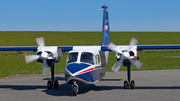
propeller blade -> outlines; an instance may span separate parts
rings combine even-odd
[[[26,63],[30,63],[38,59],[40,57],[37,55],[25,55],[24,58],[24,62]]]
[[[132,48],[132,47],[138,43],[138,39],[134,37],[132,37],[129,43],[129,47],[130,46],[128,50],[128,53]]]
[[[118,72],[121,67],[122,61],[123,63],[123,58],[122,58],[112,66],[111,70],[115,72],[116,74]]]
[[[133,60],[129,59],[134,66],[138,69],[139,69],[143,67],[143,63],[141,61],[137,60]]]
[[[109,49],[118,53],[122,54],[122,51],[119,49],[118,49],[116,45],[111,42],[107,47]]]
[[[138,43],[138,39],[134,37],[132,37],[129,43],[129,45],[136,45]]]
[[[61,48],[57,50],[58,56],[58,57],[62,57],[63,56],[62,52],[63,53]]]
[[[36,37],[36,39],[35,39],[37,44],[38,44],[39,47],[44,47],[45,46],[44,37],[40,36],[41,37]]]
[[[51,72],[50,71],[49,65],[48,65],[46,60],[43,60],[43,71],[42,69],[43,73],[43,74],[47,74]]]

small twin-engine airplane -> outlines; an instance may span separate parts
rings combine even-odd
[[[137,69],[142,68],[143,64],[143,63],[138,60],[139,58],[137,55],[137,51],[144,50],[153,50],[158,49],[156,50],[171,49],[180,49],[180,45],[135,45],[139,42],[136,38],[132,38],[129,44],[130,45],[120,45],[116,46],[116,45],[110,42],[109,24],[108,13],[108,7],[104,5],[103,7],[102,5],[103,11],[103,17],[102,36],[102,40],[100,45],[98,46],[45,46],[44,39],[43,37],[37,37],[36,40],[38,47],[34,46],[24,47],[0,47],[0,51],[36,51],[36,55],[27,55],[24,57],[25,63],[29,63],[36,60],[41,63],[43,64],[43,73],[49,73],[50,66],[51,68],[51,78],[52,79],[47,82],[47,89],[51,89],[53,85],[55,89],[58,89],[59,85],[58,81],[54,79],[54,63],[60,62],[59,61],[63,51],[69,51],[66,64],[65,71],[65,79],[68,84],[72,84],[72,90],[73,96],[76,96],[78,91],[78,85],[81,85],[94,84],[105,76],[106,66],[108,61],[109,51],[113,51],[116,52],[116,57],[117,61],[112,68],[113,71],[117,73],[120,68],[121,64],[123,64],[126,68],[127,66],[127,81],[124,81],[124,89],[127,89],[130,85],[131,89],[135,89],[135,83],[131,78],[131,71],[130,67],[132,63]]]

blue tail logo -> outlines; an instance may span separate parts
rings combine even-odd
[[[109,25],[108,12],[108,7],[104,5],[103,7],[102,5],[103,11],[103,20],[102,33],[102,40],[101,45],[108,45],[108,44],[110,41],[110,36],[109,29]]]

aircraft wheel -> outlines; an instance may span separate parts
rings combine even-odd
[[[135,89],[135,83],[133,79],[130,84],[131,89]]]
[[[126,81],[124,81],[124,89],[127,89],[128,87],[128,82]]]
[[[57,89],[59,88],[59,85],[58,80],[55,80],[54,84],[54,88]]]
[[[77,93],[78,89],[77,85],[73,85],[72,88],[73,96],[77,96]]]
[[[48,89],[52,89],[52,82],[49,80],[47,83],[47,87]]]

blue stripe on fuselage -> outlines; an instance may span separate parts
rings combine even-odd
[[[83,63],[77,64],[79,63],[71,63],[73,64],[69,64],[65,67],[73,74],[77,72],[90,66],[91,66],[91,65]]]

